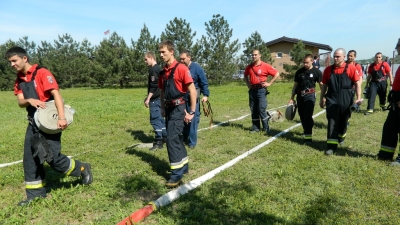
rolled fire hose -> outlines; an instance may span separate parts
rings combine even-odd
[[[46,108],[38,108],[35,114],[34,115],[34,119],[36,124],[40,130],[48,134],[54,134],[58,133],[62,131],[58,126],[58,118],[59,120],[57,108],[54,101],[50,101],[45,103],[46,104]],[[73,118],[75,111],[70,105],[64,105],[64,112],[66,121],[68,125],[68,126],[73,122]]]

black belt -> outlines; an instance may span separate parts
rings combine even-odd
[[[373,82],[379,82],[387,80],[386,79],[385,75],[384,77],[383,77],[379,79],[373,79]]]
[[[260,89],[265,88],[260,84],[254,84],[256,85],[251,85],[251,87],[249,88],[254,89]]]
[[[169,100],[165,100],[164,104],[166,108],[167,107],[171,107],[181,105],[185,103],[185,100],[182,98],[177,98],[179,99]]]
[[[301,94],[299,95],[303,96],[307,94],[314,93],[315,92],[315,88],[309,88],[305,89],[301,91],[297,91],[297,94]]]

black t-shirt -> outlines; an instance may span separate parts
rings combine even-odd
[[[294,81],[298,83],[297,90],[301,91],[306,89],[309,88],[315,88],[315,83],[320,83],[322,80],[322,72],[317,68],[313,67],[312,69],[308,70],[305,68],[303,67],[297,71],[295,75]]]
[[[158,87],[158,83],[159,75],[161,71],[161,67],[157,64],[156,63],[153,67],[149,68],[148,85],[148,94],[149,92],[153,93],[151,99],[155,99],[160,97],[160,90]]]

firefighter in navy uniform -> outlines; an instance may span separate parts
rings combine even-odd
[[[375,62],[371,64],[368,68],[368,72],[367,81],[366,87],[369,87],[369,95],[367,111],[366,110],[365,115],[369,115],[369,114],[373,113],[375,103],[376,95],[378,95],[380,102],[380,107],[384,110],[386,106],[387,86],[387,76],[390,82],[390,86],[392,86],[393,81],[390,67],[387,62],[382,61],[382,53],[379,52],[375,54]]]
[[[267,93],[267,88],[273,84],[275,80],[279,78],[279,72],[269,64],[262,61],[260,51],[256,49],[252,53],[253,63],[249,64],[246,68],[244,74],[244,78],[247,86],[249,90],[249,104],[251,112],[252,122],[252,127],[249,133],[256,133],[260,131],[260,120],[265,133],[269,136],[270,129],[268,123],[269,117],[267,117],[266,109],[268,104],[266,96],[268,92]],[[267,81],[268,75],[273,77],[268,83]]]
[[[327,139],[327,149],[325,152],[326,155],[332,155],[337,149],[338,144],[344,142],[347,129],[347,122],[351,115],[350,107],[354,104],[361,104],[361,83],[357,82],[360,77],[356,68],[354,65],[345,63],[344,60],[346,53],[342,47],[334,51],[334,65],[327,67],[324,71],[322,81],[320,103],[320,107],[324,108],[326,104],[326,116],[328,120]],[[354,95],[353,84],[355,87],[356,95],[356,99],[353,104]]]
[[[161,67],[157,63],[155,58],[155,54],[152,52],[147,52],[144,57],[145,61],[149,67],[148,88],[148,94],[143,104],[148,108],[150,108],[150,123],[154,129],[155,135],[155,141],[150,149],[151,150],[155,150],[163,148],[163,143],[165,143],[167,134],[166,133],[165,121],[161,114],[160,90],[158,87],[158,83],[159,75],[161,71]]]
[[[61,153],[61,132],[54,134],[47,134],[39,130],[34,121],[33,116],[38,108],[45,108],[45,101],[54,100],[58,113],[58,126],[60,130],[64,130],[68,125],[65,118],[63,101],[58,89],[58,85],[53,75],[46,69],[35,64],[30,65],[27,53],[23,48],[17,47],[13,47],[6,52],[6,57],[14,69],[18,72],[14,88],[14,93],[17,97],[19,106],[27,109],[29,123],[27,128],[25,137],[23,163],[25,184],[27,199],[17,204],[20,206],[27,205],[36,198],[46,197],[45,180],[45,171],[41,158],[44,158],[51,167],[58,172],[71,176],[78,177],[82,177],[82,184],[90,184],[93,180],[90,164],[71,159]],[[40,143],[46,151],[46,154],[40,153],[34,156],[38,152],[36,143]]]
[[[190,123],[194,116],[196,108],[196,90],[188,68],[183,64],[177,62],[174,58],[174,44],[168,40],[160,43],[159,46],[159,50],[161,57],[166,64],[162,72],[162,78],[159,79],[158,87],[162,90],[160,95],[161,101],[161,110],[163,117],[165,114],[167,133],[167,148],[171,172],[170,179],[166,182],[166,186],[170,188],[177,187],[181,182],[183,175],[187,173],[189,168],[187,151],[180,136],[184,128],[184,123]],[[190,100],[190,111],[188,112],[184,103],[188,100]],[[186,91],[190,93],[189,97],[190,99],[184,99]]]
[[[184,50],[180,52],[180,61],[188,67],[194,83],[196,90],[197,94],[196,111],[195,115],[191,123],[185,125],[183,134],[183,138],[187,143],[189,148],[194,148],[197,143],[197,135],[198,125],[200,121],[200,93],[204,95],[202,96],[201,102],[207,102],[210,94],[208,87],[208,81],[205,75],[204,71],[198,63],[192,61],[190,52],[188,50]],[[186,110],[189,111],[190,109],[190,104],[189,100],[186,104]]]
[[[400,66],[396,71],[392,89],[389,93],[388,97],[389,107],[389,112],[386,120],[383,126],[382,137],[381,142],[381,146],[380,150],[378,154],[378,159],[383,160],[392,160],[398,143],[400,130]],[[391,165],[400,166],[400,152],[395,161],[391,163]],[[396,48],[397,52],[400,53],[400,38],[397,43]]]
[[[295,75],[293,88],[292,89],[292,94],[288,104],[294,104],[294,96],[297,95],[297,104],[298,110],[304,133],[304,143],[309,145],[312,141],[312,130],[314,123],[312,116],[313,115],[316,98],[315,87],[317,82],[321,89],[322,73],[317,67],[313,66],[313,55],[308,54],[303,58],[304,67],[298,70]]]

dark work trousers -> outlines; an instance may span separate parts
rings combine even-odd
[[[387,89],[387,81],[385,80],[378,82],[370,82],[370,90],[369,88],[370,93],[370,97],[368,100],[368,105],[367,110],[374,110],[375,101],[377,94],[379,97],[380,107],[384,107],[386,103]]]
[[[150,123],[152,126],[154,130],[155,134],[155,139],[157,140],[161,140],[162,138],[167,136],[166,130],[165,121],[161,114],[161,112],[160,105],[161,107],[160,99],[158,98],[156,99],[150,100],[149,104],[150,114]]]
[[[187,143],[189,147],[196,146],[197,142],[197,135],[198,125],[200,121],[200,102],[197,98],[195,115],[190,123],[184,125],[184,130],[183,132],[184,140],[187,139]],[[186,104],[186,108],[187,112],[190,112],[190,104],[188,100],[185,104]]]
[[[400,132],[400,108],[398,108],[396,104],[395,104],[389,112],[386,120],[383,126],[381,143],[381,147],[378,156],[381,159],[391,160],[393,158],[398,142],[398,136]]]
[[[24,175],[26,190],[27,198],[30,199],[41,196],[46,197],[45,180],[45,172],[43,164],[40,164],[38,158],[33,158],[33,150],[31,144],[31,140],[33,136],[36,131],[31,123],[29,124],[26,131],[24,146],[23,166],[24,170]],[[56,171],[70,176],[79,177],[81,176],[81,171],[80,169],[82,165],[81,162],[73,159],[69,159],[66,155],[61,154],[61,132],[57,134],[46,134],[41,132],[46,139],[48,143],[53,154],[54,160],[48,164]]]
[[[166,107],[165,109],[166,115],[167,141],[167,148],[170,165],[171,172],[170,179],[174,181],[179,181],[183,176],[183,174],[188,172],[188,158],[187,151],[179,135],[183,132],[184,125],[185,109],[185,104],[180,104],[182,105]]]
[[[267,131],[269,128],[268,124],[268,120],[266,112],[267,104],[266,92],[265,88],[261,88],[259,89],[249,89],[249,104],[251,112],[252,122],[252,130],[260,130],[260,119],[262,124],[264,130]]]
[[[316,94],[315,93],[311,93],[303,96],[300,95],[302,94],[297,94],[297,103],[298,111],[302,125],[304,133],[304,140],[307,141],[312,141],[312,130],[314,125],[314,121],[312,117],[313,115],[316,98]]]
[[[330,149],[336,151],[337,149],[338,143],[343,142],[345,139],[347,128],[347,121],[350,119],[351,115],[351,111],[349,107],[350,106],[343,106],[339,104],[335,103],[329,103],[327,100],[326,107],[326,116],[328,120],[327,146],[328,151]]]

